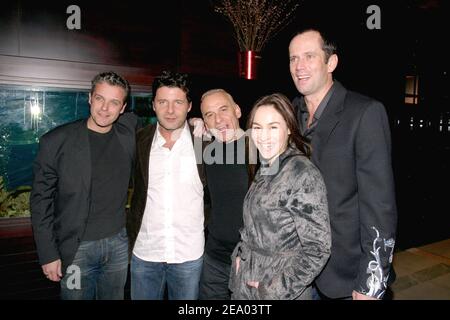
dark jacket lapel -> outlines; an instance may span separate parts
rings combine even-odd
[[[312,140],[313,158],[315,163],[319,163],[321,154],[320,155],[320,150],[323,150],[328,141],[330,136],[340,120],[341,112],[343,110],[345,98],[347,91],[338,81],[335,81],[334,87],[335,85],[334,91],[325,109],[322,114],[318,124]],[[315,152],[314,150],[319,150],[319,152]]]
[[[74,164],[78,166],[78,171],[82,177],[83,185],[89,195],[90,191],[91,181],[91,159],[89,139],[88,136],[87,119],[80,122],[79,127],[76,128],[74,137],[75,141]]]
[[[114,125],[113,128],[114,132],[118,138],[119,142],[125,151],[126,153],[133,162],[134,159],[134,145],[130,142],[130,138],[125,129],[117,125]]]
[[[155,135],[157,125],[151,125],[142,129],[139,133],[139,137],[137,140],[137,151],[138,149],[137,156],[138,159],[136,160],[140,162],[141,172],[142,176],[145,183],[145,187],[147,190],[148,186],[149,162],[150,152],[154,135]]]
[[[153,141],[154,136],[156,132],[157,125],[152,125],[142,129],[139,133],[139,139],[137,139],[137,148],[138,152],[137,157],[138,157],[137,161],[140,161],[141,173],[143,177],[145,183],[145,187],[148,188],[148,183],[149,161],[151,146]],[[203,165],[202,156],[202,138],[195,138],[193,134],[193,127],[189,126],[190,131],[195,153],[196,161],[197,168],[200,179],[203,185],[206,185],[206,179]]]

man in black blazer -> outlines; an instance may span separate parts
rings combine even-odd
[[[393,175],[391,163],[391,147],[389,123],[384,107],[381,103],[365,96],[347,90],[338,82],[333,79],[332,74],[338,63],[335,46],[331,43],[317,30],[306,30],[296,35],[291,41],[289,47],[290,71],[296,88],[302,95],[293,101],[298,113],[298,119],[302,133],[311,143],[314,164],[320,169],[326,183],[332,232],[332,246],[330,260],[316,280],[315,285],[322,297],[337,299],[381,299],[393,277],[391,266],[395,241],[397,217]]]
[[[89,95],[90,117],[55,128],[41,137],[39,151],[33,164],[34,178],[30,200],[32,224],[39,259],[44,274],[52,281],[61,281],[61,299],[123,299],[128,263],[128,241],[125,228],[125,210],[127,195],[135,149],[135,133],[137,118],[131,114],[121,115],[125,109],[130,87],[127,81],[113,72],[106,72],[98,75],[93,79],[91,91]]]

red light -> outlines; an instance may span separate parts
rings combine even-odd
[[[247,79],[253,79],[252,70],[252,56],[253,52],[252,51],[248,51],[247,56]]]

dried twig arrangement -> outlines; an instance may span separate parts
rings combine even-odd
[[[296,9],[299,5],[298,0],[218,0],[214,6],[214,10],[229,19],[233,26],[235,31],[235,36],[238,42],[241,51],[251,50],[260,52],[269,39],[276,35],[280,31],[290,22]]]

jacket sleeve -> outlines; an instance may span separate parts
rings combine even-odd
[[[394,182],[391,161],[391,145],[389,124],[383,104],[374,101],[367,108],[361,118],[356,138],[356,169],[358,188],[360,233],[362,256],[360,260],[358,276],[354,290],[363,294],[377,298],[382,298],[386,290],[393,256],[397,223],[397,214],[395,198]]]
[[[275,275],[270,279],[263,279],[260,284],[258,290],[261,299],[272,299],[275,297],[282,300],[295,298],[303,292],[312,282],[322,270],[326,263],[330,255],[331,245],[331,236],[326,189],[323,179],[318,170],[313,167],[306,167],[299,177],[295,177],[295,182],[287,202],[286,207],[291,214],[300,243],[299,254],[292,259],[287,267],[284,267],[279,270],[274,266]]]
[[[44,136],[41,139],[38,153],[33,163],[33,170],[34,176],[30,198],[31,219],[32,223],[34,237],[40,264],[43,265],[54,261],[60,259],[59,251],[57,247],[54,231],[54,221],[55,197],[57,190],[58,177],[56,169],[54,165],[54,154],[49,147],[49,143]]]

